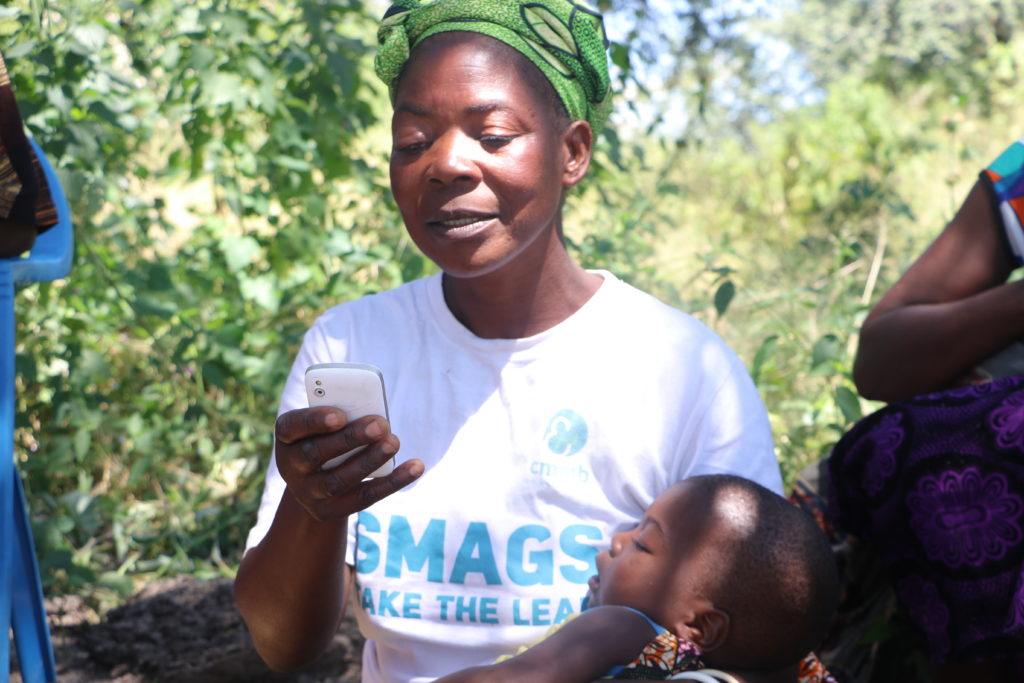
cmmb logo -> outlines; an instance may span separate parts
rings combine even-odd
[[[558,412],[552,417],[545,432],[544,440],[549,450],[556,455],[569,456],[579,452],[586,444],[588,437],[588,428],[586,423],[580,415],[573,411],[566,409]]]

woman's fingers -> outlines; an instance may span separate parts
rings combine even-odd
[[[381,440],[389,434],[390,426],[384,418],[377,416],[368,416],[354,421],[334,432],[326,433],[312,432],[308,437],[288,442],[278,436],[278,453],[288,461],[286,467],[302,474],[311,474],[319,471],[325,462],[358,448]],[[309,420],[315,425],[318,418],[310,416]],[[294,429],[294,425],[286,425],[285,429]],[[288,436],[295,436],[292,431]]]
[[[387,476],[368,480],[361,482],[358,487],[345,494],[323,501],[334,507],[349,510],[348,514],[365,509],[405,487],[420,477],[424,471],[424,464],[419,460],[414,459],[403,463]]]
[[[400,445],[396,436],[390,434],[351,457],[337,467],[327,471],[313,475],[312,495],[317,498],[327,498],[337,496],[355,488],[367,477],[391,459],[398,450]]]
[[[285,444],[291,444],[311,436],[335,432],[345,426],[347,422],[346,414],[339,409],[327,406],[293,410],[280,415],[276,421],[275,430],[276,439]]]
[[[352,481],[348,480],[337,495],[324,495],[326,484],[318,483],[311,485],[319,490],[319,495],[300,496],[300,501],[313,517],[321,521],[346,517],[361,511],[401,489],[419,478],[424,473],[424,464],[418,460],[404,462],[390,474],[384,477],[365,480],[359,479],[351,486],[347,485]],[[366,464],[362,471],[368,474],[378,467],[381,461],[377,458],[368,459],[372,464]],[[333,471],[312,476],[307,479],[322,482],[326,480],[326,475],[334,475]],[[361,459],[361,455],[354,456],[353,460]]]
[[[327,406],[290,411],[281,415],[276,422],[276,452],[278,467],[289,488],[300,504],[316,519],[323,520],[346,516],[362,510],[407,485],[422,475],[424,468],[422,461],[414,460],[404,463],[387,476],[369,480],[365,479],[394,456],[400,445],[398,438],[391,434],[389,422],[381,416],[369,416],[348,422],[342,411]],[[362,449],[336,467],[326,471],[322,470],[323,463],[356,449]]]

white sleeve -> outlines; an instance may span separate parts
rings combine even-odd
[[[345,358],[338,358],[339,353],[344,355],[345,348],[336,344],[329,348],[321,326],[322,318],[307,330],[301,347],[293,363],[281,395],[277,415],[296,409],[309,407],[305,391],[304,376],[306,368],[313,364],[331,362],[341,362]],[[272,448],[267,469],[264,488],[258,510],[256,523],[251,529],[248,535],[245,548],[246,552],[260,543],[267,534],[275,516],[286,485],[277,468],[275,454]],[[349,554],[353,552],[352,548],[354,524],[350,524]]]
[[[779,494],[784,493],[780,469],[774,451],[770,425],[766,410],[754,385],[741,361],[729,351],[730,360],[725,378],[717,388],[705,413],[702,423],[697,457],[691,460],[688,471],[681,472],[679,478],[704,474],[733,474],[756,482]]]

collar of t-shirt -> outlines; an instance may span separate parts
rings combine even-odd
[[[508,360],[516,362],[527,362],[540,354],[544,348],[555,340],[574,336],[583,332],[598,311],[608,305],[621,283],[612,273],[602,270],[587,271],[602,276],[604,281],[592,297],[570,316],[556,325],[538,334],[518,339],[492,339],[479,337],[463,325],[452,313],[444,299],[441,274],[433,276],[426,281],[427,298],[433,314],[431,318],[445,336],[460,348],[477,350],[484,353],[496,353],[507,354]]]

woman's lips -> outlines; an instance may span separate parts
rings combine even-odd
[[[432,231],[450,237],[466,238],[490,227],[497,218],[495,215],[463,215],[440,219],[427,221],[426,226]]]

